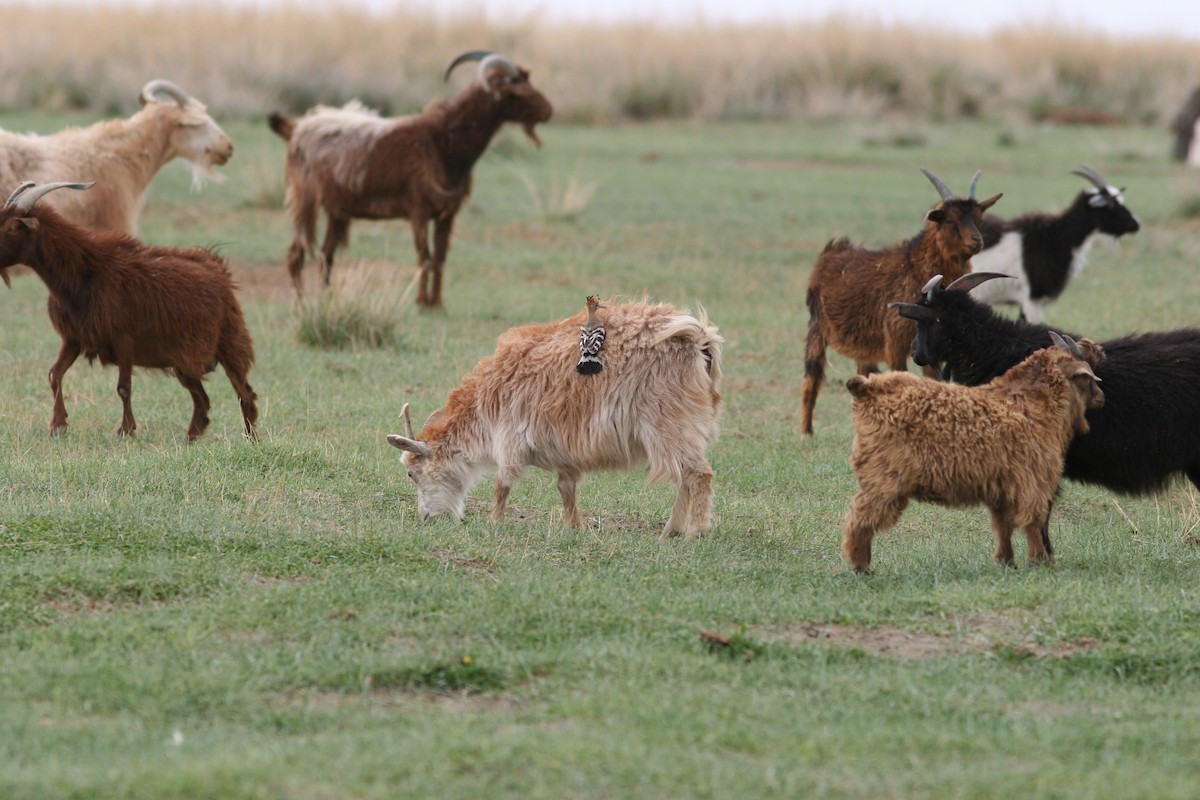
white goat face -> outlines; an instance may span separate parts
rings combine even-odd
[[[206,177],[219,181],[224,178],[213,171],[213,167],[225,164],[233,156],[233,143],[220,126],[207,114],[202,105],[193,100],[180,116],[177,126],[172,135],[172,146],[176,154],[190,162],[193,169],[193,184],[200,185]]]
[[[466,482],[454,463],[434,464],[432,457],[427,457],[408,451],[402,458],[409,476],[417,486],[417,504],[419,517],[424,520],[451,512],[460,521],[464,518],[465,512]]]
[[[465,497],[470,487],[472,470],[469,464],[455,452],[445,453],[432,451],[425,442],[396,434],[387,436],[387,441],[393,446],[405,451],[402,459],[409,478],[417,485],[417,504],[419,517],[424,520],[451,512],[461,521],[465,514]]]

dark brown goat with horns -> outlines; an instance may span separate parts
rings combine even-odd
[[[829,242],[815,263],[807,294],[807,306],[810,313],[802,392],[802,433],[813,434],[812,415],[824,376],[828,346],[856,361],[859,376],[877,371],[877,362],[884,361],[890,370],[905,370],[917,324],[888,311],[888,303],[898,297],[917,297],[920,287],[937,274],[961,276],[969,270],[968,260],[982,248],[983,240],[978,226],[985,211],[1002,197],[998,194],[982,202],[974,198],[979,171],[973,176],[966,199],[957,198],[944,182],[927,169],[921,169],[938,191],[942,201],[925,215],[924,229],[914,237],[882,251],[857,247],[843,237]]]
[[[417,300],[419,307],[440,307],[442,276],[454,219],[472,188],[471,170],[504,122],[518,122],[532,141],[541,147],[533,127],[551,118],[552,104],[529,82],[529,72],[505,56],[485,51],[467,51],[454,58],[446,72],[446,79],[457,65],[467,61],[479,61],[479,78],[452,100],[435,103],[418,115],[385,119],[355,101],[339,109],[319,105],[297,121],[273,112],[269,118],[270,127],[289,143],[286,169],[288,200],[294,219],[294,239],[287,252],[287,268],[298,293],[301,288],[301,272],[306,252],[313,255],[318,208],[324,208],[329,222],[320,257],[325,285],[329,283],[334,253],[347,243],[351,218],[409,218],[421,273]],[[428,222],[434,222],[432,254],[428,242]]]
[[[131,375],[134,367],[170,370],[193,398],[194,411],[187,433],[192,442],[207,428],[210,403],[201,380],[221,363],[239,398],[247,437],[256,438],[256,396],[246,379],[255,355],[226,261],[205,248],[150,247],[121,232],[91,232],[70,222],[48,205],[36,206],[44,195],[59,188],[88,189],[92,184],[59,182],[40,185],[26,180],[12,194],[0,211],[0,278],[9,283],[7,269],[16,264],[29,265],[49,289],[48,313],[63,343],[48,376],[54,400],[51,434],[63,434],[68,427],[61,380],[80,355],[119,367],[117,390],[125,409],[118,434],[133,436],[137,427],[131,409]]]

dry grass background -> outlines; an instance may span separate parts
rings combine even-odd
[[[700,119],[835,118],[889,114],[939,118],[1028,116],[1034,118],[1110,117],[1131,122],[1162,124],[1200,79],[1200,46],[1181,39],[1124,39],[1062,26],[1011,27],[980,36],[834,17],[819,22],[741,26],[698,21],[671,26],[656,23],[582,24],[552,22],[535,13],[506,18],[434,15],[409,6],[378,14],[317,3],[287,3],[251,8],[185,2],[144,7],[16,4],[5,9],[5,46],[0,49],[0,107],[125,113],[135,105],[137,90],[149,77],[171,77],[205,100],[217,114],[257,114],[273,106],[299,112],[315,102],[339,103],[356,96],[391,113],[409,112],[450,91],[440,84],[448,58],[467,47],[506,51],[533,70],[535,82],[554,100],[560,121],[605,123],[627,118],[688,117]]]

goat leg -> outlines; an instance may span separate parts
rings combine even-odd
[[[77,359],[81,351],[80,345],[72,341],[64,340],[61,345],[59,355],[49,371],[49,382],[53,397],[53,414],[50,429],[51,435],[60,435],[66,432],[68,427],[65,406],[62,389],[62,379],[67,371]]]

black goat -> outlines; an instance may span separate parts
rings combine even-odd
[[[1017,280],[987,284],[974,292],[976,299],[993,304],[1005,303],[1018,304],[1025,319],[1033,323],[1045,322],[1044,306],[1062,293],[1070,279],[1083,269],[1095,234],[1102,233],[1117,237],[1139,231],[1139,220],[1124,204],[1122,190],[1109,184],[1092,168],[1085,166],[1071,172],[1091,182],[1094,188],[1083,189],[1068,208],[1059,214],[1029,213],[1007,220],[987,214],[978,227],[984,238],[984,249],[971,259],[971,271],[1001,273]]]
[[[1094,366],[1106,398],[1105,406],[1086,412],[1091,433],[1074,438],[1068,450],[1063,474],[1074,480],[1099,485],[1121,494],[1144,495],[1165,489],[1173,477],[1181,472],[1200,489],[1200,328],[1187,328],[1172,331],[1132,334],[1099,343],[1105,357]],[[942,289],[938,278],[925,285],[920,303],[892,303],[902,316],[918,321],[913,356],[917,364],[939,367],[946,378],[968,385],[982,384],[1005,372],[1035,350],[1051,346],[1050,327],[1005,319],[968,294],[975,285],[1002,275],[971,273]],[[1056,332],[1075,335],[1056,327]]]

